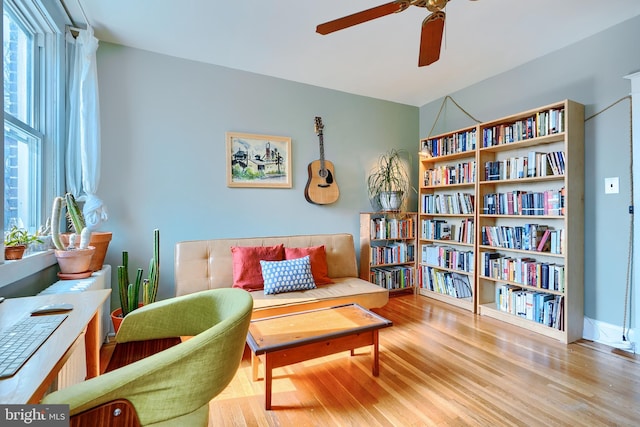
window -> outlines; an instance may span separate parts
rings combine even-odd
[[[49,21],[39,0],[3,0],[3,65],[4,87],[4,198],[3,226],[5,231],[15,224],[33,231],[43,224],[47,216],[47,200],[51,200],[55,185],[54,179],[59,140],[56,136],[59,126],[54,111],[64,111],[64,98],[57,96],[63,80],[54,76],[61,76],[62,50],[57,48],[61,36],[55,25]]]

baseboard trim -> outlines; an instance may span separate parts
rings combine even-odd
[[[583,338],[589,340],[634,353],[638,350],[638,345],[636,337],[637,333],[631,328],[626,335],[626,342],[623,342],[623,330],[621,326],[615,325],[589,318],[585,316],[584,318],[583,331]]]

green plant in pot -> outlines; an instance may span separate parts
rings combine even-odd
[[[59,276],[64,279],[70,279],[86,277],[92,273],[89,268],[93,254],[95,250],[94,246],[89,246],[90,232],[85,225],[83,216],[75,200],[71,194],[67,193],[64,198],[59,196],[54,199],[51,218],[51,223],[52,241],[55,247],[54,252],[60,268],[60,272]],[[73,232],[69,237],[68,244],[64,244],[61,239],[60,226],[62,210],[66,206],[68,216],[73,226],[74,230],[80,230],[79,234]]]
[[[29,234],[27,230],[18,227],[14,225],[5,235],[4,239],[5,251],[5,260],[18,260],[22,258],[28,245],[32,243],[42,243],[42,241],[37,233],[35,234]]]
[[[112,238],[112,232],[95,231],[86,225],[86,221],[84,215],[72,193],[67,193],[61,199],[62,207],[67,207],[67,217],[69,220],[69,227],[76,235],[80,235],[84,228],[88,228],[89,240],[89,245],[95,248],[88,270],[95,271],[102,269],[104,260],[108,249],[109,244]],[[73,233],[59,233],[59,242],[66,248],[69,244],[69,238]]]
[[[411,158],[405,150],[391,149],[378,157],[376,164],[368,176],[367,181],[368,194],[373,208],[378,211],[396,211],[400,210],[409,192],[412,187],[408,167]]]
[[[124,317],[141,306],[155,302],[157,295],[159,280],[159,258],[160,243],[159,229],[154,229],[154,241],[153,254],[149,264],[148,277],[143,280],[143,268],[137,268],[135,282],[129,281],[129,271],[128,252],[123,250],[122,257],[122,265],[117,267],[117,272],[120,304],[120,308],[113,311],[111,315],[115,332],[117,332]],[[142,300],[140,300],[140,294],[142,291]]]

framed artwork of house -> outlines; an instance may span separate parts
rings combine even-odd
[[[291,150],[291,138],[287,137],[231,132],[226,132],[227,187],[283,188],[292,188]]]

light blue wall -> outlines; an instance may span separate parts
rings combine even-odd
[[[630,93],[630,82],[623,77],[640,69],[640,18],[635,18],[578,43],[452,94],[453,99],[478,120],[487,121],[548,104],[568,98],[584,104],[586,118],[593,115]],[[585,122],[585,317],[622,327],[630,230],[628,208],[631,203],[630,182],[630,156],[629,101],[625,101]],[[434,128],[434,134],[450,131],[475,123],[449,102]],[[420,108],[420,136],[426,136],[430,132],[442,103],[441,99]],[[604,177],[620,177],[620,194],[604,195]],[[638,324],[635,318],[631,327]]]
[[[101,42],[98,52],[102,138],[102,171],[99,194],[107,203],[110,219],[101,229],[113,231],[114,235],[106,260],[116,271],[123,249],[130,252],[130,268],[140,266],[146,271],[151,254],[153,229],[161,229],[161,299],[173,295],[173,260],[175,243],[184,240],[275,235],[351,232],[357,241],[359,232],[359,212],[371,210],[365,188],[366,174],[379,154],[391,147],[400,147],[415,153],[418,146],[418,108],[171,57]],[[293,189],[263,189],[227,188],[226,183],[225,136],[226,131],[244,132],[292,137]],[[322,116],[326,158],[334,163],[340,198],[335,204],[322,206],[309,204],[304,197],[308,164],[319,157],[318,138],[314,131],[314,116]]]

